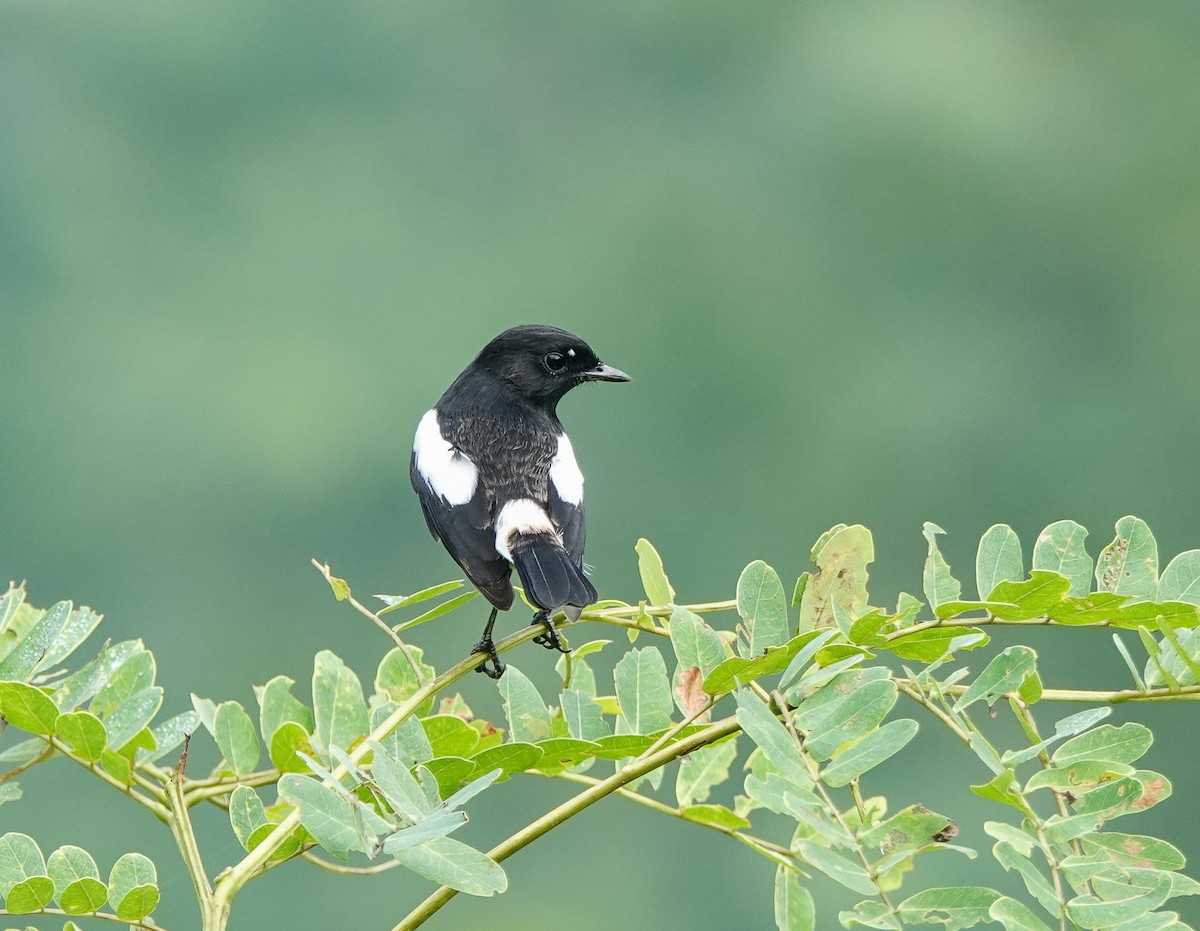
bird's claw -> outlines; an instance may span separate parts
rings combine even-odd
[[[474,668],[476,672],[483,672],[490,678],[497,680],[503,675],[506,667],[501,661],[491,638],[487,637],[474,645],[471,650],[472,654],[485,653],[493,664],[489,667],[487,659]]]
[[[543,633],[534,637],[531,641],[547,649],[556,650],[562,653],[571,653],[570,648],[564,644],[558,633],[548,611],[540,611],[532,618],[531,625],[541,624],[546,629]]]

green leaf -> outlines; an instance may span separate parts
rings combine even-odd
[[[1146,726],[1133,722],[1128,722],[1118,727],[1106,724],[1071,739],[1059,747],[1053,755],[1052,760],[1057,767],[1061,768],[1083,761],[1103,761],[1117,763],[1132,763],[1146,753],[1153,741],[1153,735]]]
[[[1084,527],[1071,520],[1060,520],[1049,525],[1040,533],[1034,547],[1032,566],[1033,570],[1044,570],[1057,573],[1067,578],[1070,583],[1069,594],[1074,597],[1084,597],[1090,592],[1093,564],[1092,560],[1085,547],[1085,542],[1088,532]]]
[[[923,530],[928,546],[928,551],[923,574],[923,588],[928,605],[935,611],[942,603],[961,600],[961,584],[952,576],[950,567],[941,553],[936,540],[936,535],[945,534],[944,530],[931,522],[925,522]]]
[[[478,753],[471,758],[475,766],[472,774],[487,774],[498,769],[505,780],[511,773],[520,772],[533,768],[542,760],[544,752],[540,744],[518,742],[503,744],[486,749]]]
[[[159,899],[156,871],[153,863],[144,855],[137,853],[126,853],[118,859],[111,870],[108,884],[110,900],[118,917],[125,921],[134,922],[146,917],[154,911]]]
[[[72,607],[70,602],[62,601],[52,606],[0,662],[0,680],[11,681],[23,681],[29,678],[39,666],[47,652],[59,638],[70,616]]]
[[[436,883],[476,896],[488,896],[504,892],[507,887],[507,878],[499,865],[484,854],[462,843],[447,837],[438,837],[418,846],[396,851],[393,855],[406,868]]]
[[[997,891],[983,887],[944,887],[924,890],[910,897],[899,905],[900,918],[906,923],[933,923],[946,925],[947,931],[972,927],[978,923],[989,921],[989,908],[1002,897]]]
[[[1186,862],[1184,855],[1175,847],[1167,842],[1154,837],[1110,832],[1085,833],[1079,839],[1085,853],[1103,853],[1119,866],[1143,869],[1181,870]]]
[[[467,757],[479,750],[480,734],[466,722],[454,715],[432,715],[421,720],[421,724],[429,741],[434,757],[452,756]]]
[[[955,652],[974,649],[990,642],[988,636],[978,628],[966,627],[927,628],[890,641],[889,648],[898,658],[927,663],[932,663],[945,658],[951,658]]]
[[[313,751],[309,733],[297,722],[285,722],[277,728],[271,740],[269,751],[269,756],[273,766],[281,772],[307,772],[308,768],[304,761],[297,754],[301,752],[311,755]]]
[[[999,841],[993,847],[993,855],[1006,871],[1015,871],[1022,879],[1027,891],[1052,915],[1058,914],[1060,908],[1059,899],[1049,881],[1033,864],[1030,860],[1011,844],[1005,841]]]
[[[798,582],[799,602],[799,633],[831,626],[835,623],[833,603],[837,603],[849,618],[857,618],[868,608],[868,567],[874,560],[873,537],[865,526],[839,524],[822,535],[812,549],[810,557],[819,570],[806,579],[802,592]]]
[[[762,702],[746,689],[741,689],[734,695],[738,706],[737,719],[743,730],[762,751],[767,760],[785,777],[802,786],[812,784],[812,779],[806,767],[799,747],[787,729],[767,708]]]
[[[200,726],[200,716],[194,711],[186,711],[154,726],[151,731],[156,747],[152,750],[139,750],[137,758],[138,764],[155,762],[181,745],[186,736],[193,734]]]
[[[327,753],[332,745],[347,749],[368,731],[369,715],[359,679],[337,655],[328,650],[323,650],[316,654],[312,684],[315,727],[314,744]]]
[[[432,666],[424,662],[422,648],[407,645],[407,650],[421,675],[417,674],[401,649],[397,647],[388,652],[380,662],[374,681],[375,693],[398,703],[403,703],[420,689],[423,680],[427,682],[434,679],[437,673]],[[417,709],[417,715],[428,715],[433,703],[432,696]]]
[[[97,911],[108,898],[108,889],[100,879],[100,875],[92,856],[80,847],[67,845],[59,848],[50,855],[47,862],[47,872],[53,883],[55,895],[64,911],[74,915]]]
[[[995,588],[993,601],[1000,602],[992,610],[993,615],[1003,620],[1014,621],[1029,620],[1046,614],[1067,595],[1070,585],[1070,581],[1061,575],[1041,570],[1034,570],[1027,581],[1000,581]]]
[[[34,672],[53,668],[73,653],[101,622],[103,616],[86,606],[82,606],[70,612],[67,619],[38,662]]]
[[[806,839],[799,839],[793,842],[793,849],[806,863],[840,884],[860,894],[871,894],[877,891],[870,877],[861,864],[854,862],[822,845]]]
[[[989,706],[1004,694],[1017,692],[1029,677],[1036,677],[1036,653],[1029,647],[1018,645],[1004,650],[994,658],[960,697],[954,707],[956,711],[961,711],[977,701],[986,700]]]
[[[989,908],[989,917],[1003,924],[1005,931],[1050,931],[1049,927],[1025,905],[1013,898],[1003,897],[996,900]]]
[[[677,774],[675,792],[678,805],[682,808],[708,799],[712,788],[728,780],[730,768],[737,755],[737,739],[731,739],[692,752],[683,759]]]
[[[725,658],[725,649],[720,639],[712,628],[699,616],[684,608],[674,607],[670,618],[669,632],[680,670],[697,667],[705,677],[719,666]]]
[[[316,779],[296,774],[284,774],[278,782],[280,798],[297,806],[303,826],[330,855],[344,860],[352,850],[372,854],[378,835],[391,832],[391,826],[378,817],[371,809],[359,802],[355,802]]]
[[[1029,808],[1020,793],[1013,788],[1015,783],[1015,773],[1013,769],[1009,768],[1000,772],[991,780],[987,783],[970,787],[973,792],[983,798],[1013,807],[1025,814],[1029,814]]]
[[[1129,600],[1129,595],[1117,595],[1107,592],[1097,592],[1078,597],[1068,597],[1051,608],[1048,615],[1058,623],[1066,625],[1086,625],[1106,623],[1119,614],[1121,605]]]
[[[616,696],[621,709],[620,721],[628,733],[647,734],[669,727],[674,704],[662,654],[654,647],[632,649],[623,656],[614,669]]]
[[[815,908],[812,897],[808,890],[801,885],[795,872],[780,864],[776,871],[774,893],[774,908],[777,931],[815,931]]]
[[[55,722],[55,732],[73,751],[79,757],[89,763],[98,761],[107,744],[107,733],[104,725],[98,718],[86,711],[62,713]]]
[[[158,686],[149,686],[131,695],[120,703],[108,716],[104,722],[110,747],[115,750],[120,750],[145,729],[161,707],[163,700],[163,689]]]
[[[405,765],[386,751],[380,744],[372,742],[371,746],[374,754],[372,766],[372,777],[395,812],[413,823],[419,822],[429,815],[433,809],[417,781]]]
[[[432,586],[407,596],[378,595],[373,596],[385,603],[385,607],[376,613],[381,616],[395,610],[426,601],[462,587],[465,582],[461,579],[449,581]]]
[[[587,760],[593,759],[600,750],[600,745],[592,741],[572,738],[552,738],[536,745],[542,756],[530,768],[552,775],[556,775]],[[477,761],[482,754],[476,756]]]
[[[861,843],[866,846],[879,848],[882,853],[888,854],[900,851],[920,848],[932,843],[944,843],[953,835],[954,823],[946,816],[930,811],[918,803],[905,808],[859,835]]]
[[[232,829],[238,840],[247,851],[252,849],[250,842],[252,835],[261,827],[271,823],[264,806],[255,789],[245,785],[239,785],[232,793],[229,800],[229,815]]]
[[[828,630],[809,630],[793,638],[783,645],[767,651],[765,655],[752,658],[732,657],[723,661],[705,677],[702,687],[706,694],[719,695],[755,680],[787,669],[810,643],[827,641],[835,632]],[[789,682],[789,676],[784,676],[783,683]]]
[[[53,700],[39,689],[19,681],[0,681],[0,714],[15,726],[34,734],[53,734],[59,712]]]
[[[981,600],[1001,601],[1007,599],[991,598],[992,592],[996,585],[1003,581],[1016,581],[1024,576],[1023,560],[1020,542],[1012,528],[1005,524],[996,524],[989,528],[980,540],[976,560],[976,578],[978,595]]]
[[[89,706],[90,711],[103,719],[109,715],[124,702],[135,694],[153,686],[156,675],[156,664],[153,654],[143,648],[139,641],[137,650],[128,656],[112,673],[108,680],[95,695]]]
[[[1185,602],[1200,606],[1200,550],[1194,549],[1178,554],[1165,568],[1159,581],[1156,600]]]
[[[46,865],[41,852],[35,841],[27,835],[14,832],[9,832],[0,837],[0,896],[7,897],[14,887],[32,878],[46,877]],[[54,887],[51,883],[51,896]]]
[[[5,903],[7,911],[12,914],[29,914],[45,908],[53,900],[54,892],[53,882],[48,877],[33,877],[16,885],[8,892]]]
[[[851,678],[840,676],[812,697],[800,703],[793,716],[794,725],[806,734],[805,749],[817,760],[828,759],[842,744],[860,739],[882,722],[897,700],[898,692],[895,683],[889,678],[868,681],[857,687],[850,687]]]
[[[859,902],[852,910],[839,912],[839,921],[845,929],[857,925],[889,931],[902,931],[902,927],[898,920],[891,912],[887,905],[877,899],[870,899]]]
[[[1025,784],[1025,791],[1030,792],[1042,788],[1050,788],[1057,792],[1069,792],[1074,795],[1080,794],[1100,784],[1125,775],[1131,775],[1134,771],[1131,766],[1105,761],[1089,761],[1081,760],[1066,766],[1042,770],[1031,775]]]
[[[399,851],[409,849],[439,837],[444,837],[466,824],[468,820],[466,813],[461,811],[440,811],[415,824],[396,832],[385,839],[382,848],[385,853],[395,856]]]
[[[763,561],[758,560],[749,564],[740,575],[737,585],[737,608],[742,621],[738,629],[738,647],[743,656],[750,658],[762,655],[769,648],[781,645],[789,639],[789,626],[784,589],[778,574]]]
[[[1134,629],[1144,626],[1161,626],[1165,624],[1174,628],[1187,627],[1195,627],[1200,621],[1200,615],[1196,606],[1183,602],[1141,602],[1123,606],[1111,617],[1109,623],[1116,627]]]
[[[403,623],[397,625],[392,629],[396,632],[401,632],[420,625],[454,611],[472,601],[479,593],[473,590],[445,601],[417,616]]]
[[[1100,814],[1107,820],[1127,812],[1135,805],[1142,807],[1140,803],[1145,790],[1141,781],[1132,775],[1108,781],[1081,795],[1071,807],[1080,814]],[[1164,790],[1168,796],[1170,792],[1169,787]],[[1164,781],[1163,786],[1170,786]]]
[[[382,742],[387,751],[406,766],[410,767],[428,761],[435,756],[427,735],[419,719],[414,715],[404,719]],[[399,706],[396,702],[385,702],[373,708],[371,720],[371,731],[375,732],[398,710]]]
[[[260,747],[252,720],[240,703],[230,700],[218,705],[214,720],[215,740],[221,752],[236,774],[245,775],[254,771],[260,758]]]
[[[314,726],[313,712],[290,693],[295,680],[283,675],[277,675],[262,686],[255,686],[254,690],[260,709],[259,721],[260,731],[263,741],[269,744],[278,728],[287,722],[293,722],[302,726],[308,733],[312,733]]]
[[[1078,896],[1067,903],[1067,914],[1071,921],[1088,929],[1105,929],[1133,920],[1164,903],[1170,891],[1170,877],[1164,874],[1157,874],[1145,886],[1129,884],[1111,884],[1109,891],[1116,897],[1107,899],[1091,895]],[[1093,885],[1100,884],[1101,879],[1094,879]]]
[[[918,732],[917,722],[910,719],[900,719],[885,724],[836,753],[821,773],[821,780],[831,787],[843,787],[892,756],[907,745]]]
[[[11,780],[0,783],[0,805],[10,801],[15,801],[20,799],[23,794],[19,784]]]
[[[661,557],[650,542],[644,538],[640,538],[635,545],[635,550],[638,556],[638,567],[644,590],[650,605],[671,605],[675,599],[675,592],[666,575]]]
[[[736,830],[750,827],[750,822],[724,806],[709,804],[697,804],[683,807],[679,810],[685,819],[698,823],[717,826],[723,828]]]
[[[1157,591],[1158,559],[1157,543],[1145,522],[1133,516],[1125,516],[1116,523],[1116,537],[1101,553],[1096,563],[1095,578],[1100,588],[1113,593],[1129,595],[1138,599],[1153,600]]]
[[[560,698],[562,713],[571,736],[579,739],[591,741],[610,735],[609,727],[605,722],[599,705],[584,692],[572,689],[562,691]]]
[[[514,666],[510,664],[505,675],[500,679],[498,684],[503,699],[505,716],[509,723],[510,741],[532,743],[551,737],[553,729],[549,710],[537,689],[530,679]]]

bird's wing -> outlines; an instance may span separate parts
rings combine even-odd
[[[410,462],[410,479],[419,499],[430,533],[441,542],[472,583],[497,607],[507,611],[514,598],[510,580],[511,566],[496,550],[495,532],[492,525],[494,502],[486,484],[479,480],[474,464],[463,454],[435,442],[426,427],[424,439],[420,431]],[[439,432],[435,440],[442,440]]]
[[[549,467],[547,508],[551,519],[557,527],[565,549],[577,567],[582,568],[585,539],[585,516],[583,504],[583,477],[574,456],[572,444],[564,432],[559,438],[557,449]]]

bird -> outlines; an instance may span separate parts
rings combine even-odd
[[[524,324],[507,329],[488,342],[418,423],[410,461],[410,478],[429,529],[492,607],[482,636],[471,652],[487,655],[476,669],[497,680],[505,672],[491,636],[498,611],[508,611],[515,599],[511,576],[515,567],[527,599],[538,608],[531,623],[546,628],[533,641],[548,649],[569,652],[555,628],[551,614],[560,608],[571,622],[598,598],[596,590],[584,573],[585,516],[583,502],[584,479],[557,412],[557,405],[572,388],[588,382],[629,382],[628,374],[602,362],[586,341],[562,329],[542,324]]]

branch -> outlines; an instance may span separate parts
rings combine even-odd
[[[671,745],[599,782],[565,802],[510,837],[487,853],[495,862],[501,862],[541,836],[627,784],[681,756],[736,732],[740,729],[735,716],[731,716]],[[441,886],[391,930],[409,931],[421,925],[457,894],[456,890]]]
[[[116,914],[105,912],[92,912],[81,914],[65,911],[59,908],[47,907],[34,912],[11,912],[0,907],[0,916],[11,916],[28,917],[32,915],[44,915],[65,917],[73,919],[81,918],[103,920],[117,923],[131,929],[144,929],[144,931],[168,931],[148,918],[135,921],[119,918]]]

